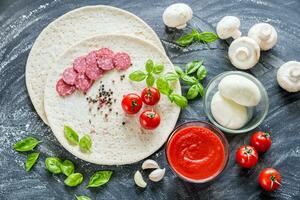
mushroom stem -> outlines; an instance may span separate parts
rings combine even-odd
[[[242,61],[246,60],[249,56],[249,50],[245,47],[239,47],[238,49],[237,47],[236,54],[236,58],[241,61]]]
[[[289,73],[291,77],[296,78],[300,78],[300,68],[292,68]]]
[[[240,30],[236,29],[238,30],[235,30],[232,34],[232,38],[235,39],[239,38],[242,34]]]
[[[270,27],[265,27],[265,28],[260,30],[261,35],[260,33],[259,38],[262,40],[268,40],[270,37],[272,33],[272,31]]]

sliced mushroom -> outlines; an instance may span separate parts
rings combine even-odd
[[[154,182],[158,182],[158,181],[162,180],[165,174],[165,168],[161,169],[159,168],[153,171],[149,174],[149,179]]]
[[[244,69],[249,69],[253,67],[253,66],[257,64],[260,57],[260,50],[259,46],[256,41],[251,38],[247,37],[240,37],[233,41],[229,47],[228,54],[231,62],[236,68],[246,70]]]
[[[240,22],[239,18],[238,18],[234,16],[225,16],[218,22],[216,30],[219,37],[219,38],[223,39],[227,39],[231,37],[235,39],[241,36],[241,33],[239,29],[240,27]]]
[[[142,188],[144,188],[148,185],[147,184],[144,180],[141,173],[139,172],[141,171],[136,171],[136,173],[134,175],[134,180],[136,185]]]
[[[142,169],[144,170],[145,169],[155,169],[159,168],[159,166],[156,161],[149,159],[148,159],[144,161],[142,165]]]
[[[289,61],[281,66],[277,72],[277,80],[279,85],[284,89],[289,92],[299,92],[300,90],[300,62],[294,61]]]
[[[277,33],[274,27],[271,25],[267,23],[258,23],[251,27],[248,33],[248,37],[250,37],[255,40],[258,44],[260,46],[261,50],[265,51],[271,49],[277,42]]]
[[[192,18],[193,14],[193,12],[191,8],[186,4],[182,3],[175,3],[166,8],[163,14],[163,20],[164,24],[168,27],[180,29],[182,29],[186,27],[188,21]]]

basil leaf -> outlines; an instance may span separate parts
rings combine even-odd
[[[197,85],[194,85],[190,87],[188,91],[186,96],[188,100],[189,99],[193,99],[197,97],[199,92],[198,87]]]
[[[198,60],[190,62],[187,64],[186,74],[191,74],[195,72],[199,69],[203,62],[202,60],[198,61]]]
[[[71,161],[67,160],[65,160],[60,166],[62,173],[66,175],[67,176],[68,176],[74,173],[74,168],[75,168],[73,163]]]
[[[25,163],[25,168],[27,172],[31,170],[31,169],[34,165],[38,159],[39,157],[39,153],[32,153],[28,155],[27,158],[26,162]]]
[[[146,63],[145,68],[148,73],[152,72],[154,68],[154,64],[152,60],[150,59],[148,59]]]
[[[34,150],[32,149],[34,148],[42,141],[38,141],[36,138],[30,137],[28,137],[14,144],[14,146],[13,146],[16,151],[23,152]]]
[[[132,72],[129,76],[129,78],[130,80],[139,82],[145,79],[146,78],[146,74],[142,71],[140,70],[139,70]]]
[[[58,174],[62,172],[61,167],[61,160],[59,158],[55,157],[48,157],[47,159],[46,157],[45,164],[47,169],[51,172],[55,174]]]
[[[164,65],[162,64],[158,64],[154,66],[153,73],[156,74],[160,74],[164,69]]]
[[[194,34],[188,34],[186,35],[185,35],[176,40],[176,43],[181,46],[185,47],[191,44],[194,40]]]
[[[76,200],[90,200],[92,199],[87,196],[76,196],[75,194]]]
[[[190,85],[193,85],[198,83],[198,81],[195,77],[189,76],[185,74],[181,76],[181,79],[186,83]]]
[[[169,84],[165,78],[161,77],[160,77],[156,80],[156,84],[157,88],[162,94],[169,95],[171,91]]]
[[[177,105],[182,108],[185,108],[188,104],[188,103],[187,99],[183,96],[178,94],[173,93],[169,95],[169,99]]]
[[[79,141],[79,137],[77,133],[70,127],[65,125],[64,128],[64,132],[65,136],[69,143],[75,145],[76,143],[77,145]]]
[[[195,37],[195,41],[196,40],[201,42],[210,43],[215,41],[220,38],[217,36],[218,35],[212,32],[200,32],[202,33],[198,33]]]
[[[204,88],[201,83],[198,83],[197,85],[199,93],[203,98],[204,92]]]
[[[147,75],[146,82],[147,86],[150,87],[148,86],[153,86],[154,82],[155,82],[155,78],[152,73],[150,73]]]
[[[72,187],[74,187],[82,183],[83,179],[83,175],[80,173],[74,173],[70,175],[64,180],[65,185]]]
[[[102,185],[103,185],[109,181],[111,177],[113,172],[111,171],[106,170],[102,171],[98,171],[94,174],[92,176],[89,181],[88,186],[87,184],[86,188],[94,187],[98,187]]]
[[[178,80],[178,76],[177,73],[171,72],[169,72],[165,74],[164,77],[167,81],[173,81]]]
[[[179,67],[178,66],[174,66],[175,68],[176,73],[180,76],[182,76],[184,74],[183,70]]]
[[[197,72],[197,76],[198,80],[202,80],[206,77],[207,73],[205,66],[201,65],[198,69]]]
[[[80,149],[85,152],[89,152],[92,145],[92,143],[91,138],[87,135],[86,134],[80,139],[79,143]]]

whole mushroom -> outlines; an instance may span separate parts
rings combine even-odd
[[[300,90],[300,62],[294,61],[289,61],[281,66],[277,72],[277,81],[280,86],[284,89],[289,92],[299,92]]]
[[[193,12],[191,8],[186,4],[182,3],[175,3],[177,4],[173,4],[166,8],[163,14],[163,21],[166,26],[172,28],[182,29],[186,27],[188,21],[192,18],[193,14]]]
[[[249,37],[240,37],[233,41],[229,47],[228,54],[231,62],[236,68],[246,70],[244,69],[249,69],[251,68],[258,63],[260,56],[260,50],[259,46],[256,41]]]
[[[239,29],[240,27],[240,22],[239,18],[238,18],[234,16],[224,16],[217,24],[217,29],[216,27],[217,35],[222,39],[227,39],[231,37],[234,39],[235,39],[241,36],[241,33]]]
[[[248,37],[250,37],[255,40],[258,44],[260,46],[261,50],[265,51],[271,49],[277,42],[277,33],[274,27],[271,25],[267,23],[259,23],[254,25],[250,28],[250,29],[248,33]]]

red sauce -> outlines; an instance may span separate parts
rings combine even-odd
[[[203,180],[212,178],[219,174],[222,170],[226,162],[225,159],[225,149],[224,145],[219,137],[213,132],[207,128],[198,126],[190,126],[177,131],[171,138],[168,143],[167,150],[167,154],[168,160],[171,166],[175,172],[184,177],[188,179],[195,180]]]

